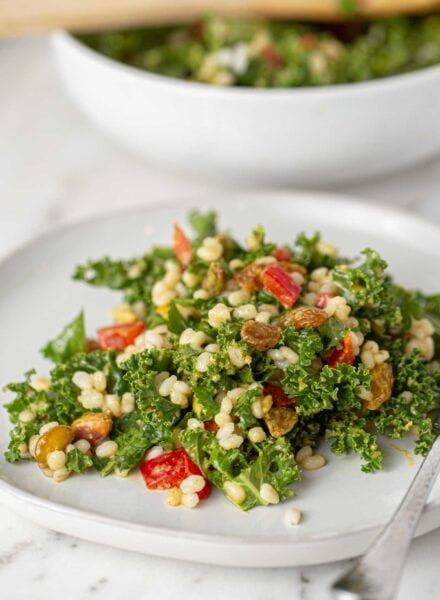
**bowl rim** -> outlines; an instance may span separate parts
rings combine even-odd
[[[317,98],[321,96],[332,98],[344,98],[352,95],[374,93],[384,91],[399,91],[407,87],[417,85],[426,80],[440,79],[440,64],[427,67],[406,73],[393,75],[387,77],[359,82],[318,86],[282,88],[266,88],[229,86],[217,86],[205,83],[175,78],[141,69],[109,57],[91,48],[79,40],[71,33],[65,30],[57,30],[51,36],[52,45],[57,50],[59,46],[67,46],[79,53],[108,69],[112,68],[123,74],[138,78],[145,81],[168,88],[180,93],[189,92],[197,94],[205,94],[222,98],[259,98],[265,100],[269,98]]]

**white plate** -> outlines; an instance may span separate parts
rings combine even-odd
[[[362,552],[395,508],[416,471],[417,459],[412,463],[388,442],[384,442],[385,471],[374,475],[361,474],[356,456],[336,457],[324,448],[329,464],[322,470],[305,474],[303,482],[296,487],[298,497],[283,505],[241,513],[217,493],[195,511],[166,508],[162,494],[147,492],[137,474],[121,481],[111,476],[103,480],[93,474],[71,478],[59,486],[41,476],[34,464],[16,466],[0,461],[0,501],[22,515],[48,527],[81,537],[129,549],[162,556],[235,566],[281,566],[319,563],[349,557]],[[23,372],[34,365],[44,373],[48,367],[36,351],[84,306],[89,332],[106,322],[106,308],[118,302],[119,295],[70,281],[69,277],[76,264],[90,257],[97,258],[107,253],[115,257],[142,253],[155,243],[170,243],[172,222],[185,222],[185,215],[194,202],[188,201],[175,206],[150,207],[72,226],[34,242],[10,257],[1,266],[0,330],[3,334],[0,355],[0,385],[21,378]],[[243,236],[251,226],[261,221],[266,227],[270,239],[292,241],[298,231],[323,230],[324,239],[337,243],[344,253],[353,254],[368,245],[380,250],[401,283],[431,292],[438,290],[440,278],[440,231],[432,225],[403,212],[330,196],[274,193],[207,201],[203,208],[214,207],[221,213],[221,225]],[[418,533],[440,526],[440,485],[438,481],[424,513]],[[285,528],[282,516],[289,505],[298,506],[304,513],[304,522],[296,528]],[[5,448],[9,425],[3,409],[0,418],[1,452]],[[395,443],[400,449],[410,447],[410,441]]]

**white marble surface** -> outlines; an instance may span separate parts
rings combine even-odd
[[[61,90],[52,65],[46,39],[0,43],[0,255],[4,254],[33,236],[65,223],[114,209],[122,209],[162,198],[204,197],[213,190],[208,182],[188,181],[146,164],[108,140],[79,114]],[[328,600],[327,585],[345,565],[340,563],[308,568],[260,570],[231,569],[173,562],[101,546],[44,530],[0,507],[0,598],[7,600],[56,600],[61,592],[64,600],[119,600],[125,597],[173,599],[200,596],[214,600],[232,597],[255,600],[289,598],[293,600]],[[435,160],[430,163],[383,180],[351,186],[340,191],[357,194],[376,201],[393,203],[440,221],[440,160]],[[398,600],[435,600],[439,598],[440,576],[438,565],[440,554],[440,529],[413,542]]]

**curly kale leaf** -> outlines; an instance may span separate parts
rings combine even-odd
[[[133,356],[123,364],[124,374],[124,381],[129,384],[131,392],[135,395],[136,405],[139,411],[140,419],[136,424],[137,429],[142,430],[144,437],[148,438],[148,444],[159,443],[165,447],[172,448],[173,427],[179,419],[181,410],[177,405],[173,404],[170,400],[159,395],[154,380],[157,374],[166,370],[170,362],[170,352],[165,350],[161,351],[153,350],[147,351]]]
[[[298,363],[297,364],[302,367],[308,367],[317,356],[323,351],[324,347],[319,333],[310,326],[296,331],[293,326],[290,325],[282,331],[280,343],[289,347],[297,353],[299,357]]]
[[[368,420],[353,411],[350,411],[345,413],[341,413],[330,418],[327,424],[325,434],[325,439],[332,440],[331,450],[337,454],[346,454],[351,451],[356,452],[365,462],[361,467],[362,471],[367,472],[373,472],[382,469],[382,454],[379,449],[377,443],[376,436],[368,431]]]
[[[66,325],[60,334],[46,345],[42,350],[43,355],[54,363],[61,363],[66,361],[75,355],[86,351],[87,342],[83,312],[81,312],[73,321]]]
[[[146,451],[155,444],[159,444],[168,449],[173,447],[173,430],[180,417],[181,409],[167,398],[159,396],[155,383],[155,378],[158,373],[167,369],[170,363],[170,351],[147,350],[135,355],[121,365],[121,377],[123,386],[135,396],[136,407],[135,411],[117,419],[110,437],[118,444],[118,450],[112,459],[94,459],[94,466],[100,472],[101,476],[106,476],[115,469],[122,471],[133,468],[139,465]]]
[[[77,355],[71,360],[56,366],[51,372],[52,387],[48,394],[50,420],[55,420],[63,424],[69,424],[84,413],[84,408],[78,399],[80,392],[79,388],[72,381],[73,374],[77,371],[84,371],[90,373],[97,371],[103,371],[107,377],[107,392],[120,396],[127,391],[128,387],[122,378],[122,371],[116,363],[116,353],[112,351],[108,352],[97,351],[90,353]]]
[[[338,348],[341,346],[341,342],[346,333],[346,328],[342,322],[332,317],[330,317],[320,326],[317,329],[320,335],[325,349]]]
[[[305,266],[309,271],[319,267],[323,267],[332,268],[336,265],[342,262],[347,262],[347,260],[337,255],[322,254],[319,250],[319,243],[321,240],[321,234],[318,232],[309,237],[305,233],[301,232],[297,237],[295,241],[295,261]]]
[[[267,505],[266,501],[261,497],[260,491],[262,483],[268,483],[277,491],[281,500],[294,494],[287,486],[300,480],[299,469],[295,463],[289,443],[283,437],[276,440],[269,439],[258,445],[250,447],[247,452],[241,449],[224,450],[219,444],[214,434],[200,430],[185,430],[181,435],[182,443],[192,459],[197,464],[212,483],[221,489],[225,481],[233,481],[237,483],[244,489],[246,497],[243,503],[238,506],[245,511],[259,505]]]
[[[93,466],[93,461],[88,455],[81,452],[77,449],[74,449],[67,454],[67,460],[65,466],[68,470],[79,474],[84,472]]]
[[[243,470],[235,479],[238,484],[242,486],[246,493],[246,499],[240,506],[244,511],[259,505],[267,505],[267,502],[261,497],[260,490],[263,483],[268,483],[276,490],[281,501],[295,494],[287,486],[300,480],[300,474],[299,469],[295,462],[288,442],[283,437],[276,440],[268,439],[257,446],[257,456],[250,463],[247,469]]]
[[[190,224],[194,231],[196,238],[201,241],[206,237],[214,237],[217,233],[217,215],[215,211],[210,211],[203,213],[196,210],[190,211],[188,219]]]
[[[435,329],[437,334],[440,335],[440,294],[425,296],[422,305],[423,316],[429,319],[433,325]]]
[[[204,386],[199,385],[193,390],[193,397],[192,408],[197,417],[203,421],[208,421],[213,419],[219,410],[219,406],[215,398],[212,390]]]
[[[368,369],[362,364],[355,366],[341,364],[334,368],[325,365],[319,373],[311,369],[305,369],[297,364],[287,368],[285,378],[282,383],[282,387],[289,397],[298,397],[296,408],[299,415],[308,417],[322,411],[335,409],[339,411],[362,408],[362,404],[357,394],[358,387],[370,388],[370,377]]]
[[[199,467],[207,478],[216,486],[221,489],[225,481],[232,479],[248,466],[248,462],[242,448],[226,450],[220,446],[219,442],[215,434],[203,429],[184,429],[180,435],[180,440],[183,446],[191,458]]]
[[[422,308],[421,310],[422,314],[420,316],[427,318],[433,324],[435,331],[434,335],[435,349],[435,358],[440,360],[440,294],[427,296],[423,296],[419,294],[420,303]]]
[[[171,302],[168,313],[167,320],[167,326],[169,331],[174,334],[178,335],[184,331],[188,326],[188,324],[183,316],[181,315],[175,302]]]
[[[84,413],[84,408],[78,399],[80,392],[79,388],[73,383],[72,379],[74,372],[80,370],[92,373],[98,369],[107,373],[108,391],[120,395],[129,389],[122,380],[121,372],[115,361],[115,353],[99,351],[87,354],[76,354],[69,360],[64,363],[57,364],[51,372],[51,388],[47,391],[35,391],[30,382],[33,371],[27,373],[24,381],[10,384],[5,388],[16,396],[5,406],[9,413],[11,422],[17,425],[16,429],[11,433],[11,442],[6,456],[7,460],[19,460],[19,448],[20,444],[27,442],[30,436],[38,433],[40,427],[44,424],[51,421],[69,425]],[[22,411],[30,409],[35,415],[35,420],[29,426],[19,423],[19,415]]]
[[[123,291],[127,302],[133,303],[139,300],[150,306],[151,302],[151,293],[154,283],[163,277],[165,270],[165,261],[174,258],[171,248],[163,248],[155,247],[152,252],[141,257],[129,260],[114,260],[108,257],[95,261],[89,261],[77,267],[73,275],[73,279],[86,282],[91,285]]]
[[[419,431],[416,447],[416,453],[426,454],[435,439],[432,422],[429,413],[437,407],[440,391],[438,376],[430,370],[416,350],[410,354],[404,354],[399,357],[394,367],[395,377],[393,389],[393,397],[387,402],[383,404],[375,417],[375,424],[379,432],[384,433],[393,438],[399,438],[416,425]]]
[[[118,449],[114,458],[114,466],[120,470],[132,469],[137,466],[142,462],[145,453],[155,442],[155,436],[151,436],[151,428],[146,427],[142,425],[137,427],[131,429],[126,432],[121,434],[114,439],[118,445]]]
[[[239,419],[238,424],[242,429],[247,429],[258,423],[252,412],[252,404],[254,400],[262,394],[262,387],[258,385],[248,389],[239,399],[233,412],[234,416]]]
[[[42,423],[35,421],[28,424],[19,423],[10,433],[10,439],[8,447],[4,454],[5,459],[9,462],[12,463],[22,460],[21,447],[26,444],[31,436],[38,434],[40,428]]]
[[[362,253],[365,257],[364,263],[357,267],[352,267],[345,265],[340,265],[335,267],[333,273],[333,280],[341,289],[346,300],[353,308],[366,307],[377,307],[383,304],[384,297],[386,293],[386,289],[387,277],[385,271],[387,267],[387,263],[381,258],[377,251],[367,248]]]

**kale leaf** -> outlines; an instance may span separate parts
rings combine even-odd
[[[60,363],[64,362],[77,354],[85,351],[87,343],[83,312],[81,312],[73,321],[67,324],[59,335],[45,346],[42,351],[43,355],[54,363]]]
[[[357,267],[352,267],[345,265],[340,265],[335,267],[333,273],[333,280],[341,289],[346,300],[353,308],[366,307],[375,307],[380,306],[384,299],[387,278],[385,271],[387,267],[387,263],[381,258],[377,251],[367,248],[362,253],[365,257],[364,263]]]
[[[199,467],[213,484],[222,489],[225,481],[233,481],[237,483],[244,489],[246,497],[243,503],[237,506],[245,511],[259,505],[268,505],[261,495],[260,490],[263,483],[269,483],[277,492],[281,500],[293,495],[293,491],[287,487],[300,479],[299,469],[295,463],[290,446],[286,439],[282,438],[275,440],[269,439],[246,450],[240,449],[225,450],[220,445],[214,434],[200,429],[191,430],[187,429],[181,433],[180,440],[192,459]]]
[[[88,455],[81,452],[77,448],[67,453],[67,460],[64,468],[79,474],[84,472],[93,466],[93,461]]]
[[[196,210],[192,210],[189,214],[189,218],[188,219],[195,233],[197,239],[200,240],[204,239],[206,237],[214,237],[217,233],[217,216],[215,212],[211,211],[204,213],[200,212]]]

